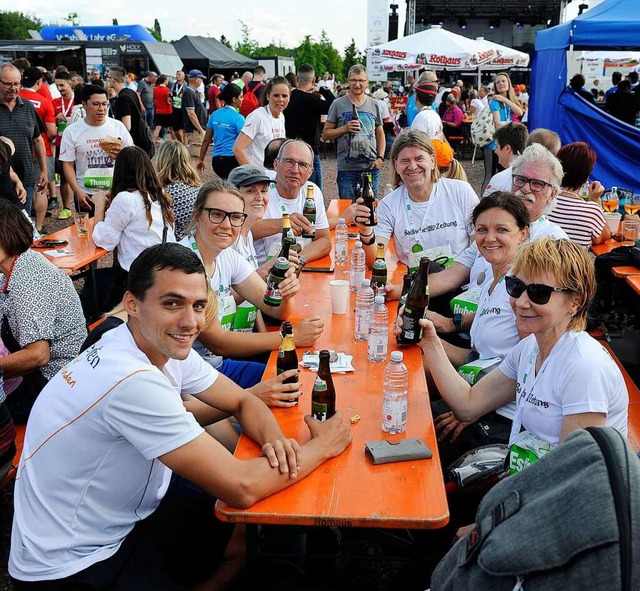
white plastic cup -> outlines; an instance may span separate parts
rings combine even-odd
[[[346,314],[350,291],[349,290],[349,281],[345,280],[332,280],[329,282],[330,286],[331,306],[333,314]]]
[[[607,212],[604,214],[609,229],[612,234],[617,234],[620,223],[621,217],[621,213],[617,212]]]

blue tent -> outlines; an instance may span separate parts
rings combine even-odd
[[[591,50],[610,49],[631,50],[640,48],[640,13],[637,0],[606,0],[600,4],[569,22],[537,33],[535,51],[532,69],[532,97],[529,116],[530,128],[544,127],[558,131],[563,142],[586,141],[595,148],[598,154],[598,160],[593,176],[607,187],[614,185],[640,190],[640,176],[637,171],[640,158],[640,130],[612,118],[598,108],[591,105],[566,88],[567,80],[567,51],[571,45],[576,50]]]
[[[76,40],[75,30],[79,30],[83,32],[89,41],[119,41],[123,40],[132,41],[143,41],[156,42],[156,40],[149,32],[146,28],[141,25],[90,26],[52,26],[44,26],[40,31],[43,40],[56,41],[67,39]]]

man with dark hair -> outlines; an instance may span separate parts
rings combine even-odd
[[[264,67],[259,64],[253,71],[253,77],[251,81],[245,86],[245,91],[247,88],[254,93],[260,102],[262,95],[265,91],[264,76],[266,75],[266,71]]]
[[[592,94],[584,89],[586,82],[585,77],[581,74],[575,74],[571,79],[569,85],[575,92],[590,103],[595,105],[595,100]]]
[[[622,75],[620,71],[616,71],[612,73],[611,79],[612,81],[612,85],[605,93],[605,101],[612,94],[617,92],[619,82],[622,80]]]
[[[41,134],[45,129],[32,103],[19,96],[22,80],[20,71],[14,66],[10,64],[3,64],[0,68],[0,135],[5,136],[12,140],[15,146],[15,152],[13,156],[12,163],[14,170],[20,179],[27,193],[27,200],[25,206],[26,211],[30,215],[33,202],[34,188],[45,189],[47,181],[47,169],[45,149]],[[40,168],[40,175],[36,179],[33,155],[34,151]]]
[[[514,159],[522,153],[527,145],[528,133],[525,125],[519,123],[511,122],[497,129],[493,136],[496,143],[494,150],[498,158],[500,165],[505,169],[492,176],[482,196],[485,197],[497,191],[501,191],[512,192],[512,170],[511,165]]]
[[[32,409],[15,491],[15,508],[9,568],[14,590],[88,588],[132,589],[143,591],[187,589],[210,577],[229,539],[231,527],[214,519],[214,496],[235,507],[245,507],[304,478],[326,460],[341,453],[352,439],[341,412],[322,424],[307,416],[311,439],[303,445],[284,437],[271,411],[261,400],[242,389],[207,364],[191,347],[206,321],[209,291],[205,270],[194,252],[178,244],[165,243],[145,249],[132,264],[123,303],[129,321],[110,331],[51,380]],[[234,457],[196,421],[214,422],[230,415],[237,417],[245,433],[262,447],[262,456],[245,462]],[[213,496],[177,497],[173,483],[165,497],[172,470]]]
[[[86,210],[91,210],[90,196],[101,190],[109,190],[112,184],[114,160],[121,148],[134,145],[131,135],[122,122],[107,116],[109,104],[106,89],[93,85],[85,85],[82,90],[82,104],[86,111],[86,116],[66,128],[62,137],[59,159],[62,163],[64,176],[74,192],[79,205]]]
[[[218,97],[221,91],[221,85],[224,78],[221,74],[214,74],[211,80],[211,84],[207,91],[208,106],[208,110],[209,114],[221,107]]]
[[[286,141],[286,138],[275,138],[269,142],[265,148],[264,157],[264,167],[266,170],[268,175],[275,181],[275,161],[282,145]]]
[[[314,170],[310,180],[322,190],[322,166],[319,154],[321,125],[321,118],[328,113],[329,108],[334,101],[334,97],[330,90],[324,87],[315,88],[315,71],[311,64],[305,63],[298,67],[297,72],[298,86],[291,91],[289,105],[284,109],[286,134],[288,138],[301,139],[308,143],[314,151]]]
[[[21,57],[23,58],[18,58],[12,61],[11,64],[19,70],[21,74],[26,70],[26,69],[31,67],[31,63],[27,58]]]
[[[114,115],[117,120],[121,121],[130,133],[135,145],[140,146],[144,146],[143,130],[142,121],[143,116],[141,99],[137,92],[126,86],[126,72],[123,67],[113,66],[108,70],[107,81],[108,87],[114,90],[117,96],[114,105]]]
[[[72,200],[73,194],[70,186],[67,182],[64,174],[62,164],[59,160],[62,137],[72,113],[74,102],[74,92],[71,83],[71,75],[66,71],[56,71],[55,83],[61,97],[52,100],[58,133],[55,140],[55,172],[59,175],[60,181],[60,193],[62,202],[62,206],[58,215],[58,219],[69,219],[72,215]]]
[[[185,142],[189,147],[192,156],[198,157],[200,152],[205,133],[203,126],[206,126],[207,120],[207,114],[203,104],[199,97],[198,89],[205,77],[203,73],[197,69],[192,69],[188,75],[188,84],[183,93],[182,98],[182,107],[184,123]]]
[[[630,80],[626,79],[620,81],[617,86],[617,91],[609,95],[606,100],[604,109],[612,116],[632,126],[635,126],[636,118],[638,111],[638,104],[635,96],[631,89],[631,84]]]
[[[157,72],[149,71],[144,78],[142,78],[138,84],[137,93],[145,120],[150,129],[154,129],[154,121],[155,107],[153,89],[156,83],[158,76]]]

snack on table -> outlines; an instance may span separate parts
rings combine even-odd
[[[108,136],[99,141],[99,145],[111,158],[115,159],[117,155],[122,147],[123,143],[122,139],[118,137]]]

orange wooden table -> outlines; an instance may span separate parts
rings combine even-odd
[[[626,281],[635,292],[639,295],[640,295],[640,274],[633,274],[635,275],[630,275],[626,277]]]
[[[632,246],[634,245],[633,241],[619,242],[613,239],[609,239],[601,244],[592,245],[590,249],[592,253],[598,256],[606,254],[619,247],[624,246]]]
[[[328,461],[300,482],[255,504],[247,509],[236,509],[218,501],[215,512],[224,521],[253,524],[429,529],[443,527],[448,523],[449,514],[420,352],[417,346],[402,347],[410,374],[407,431],[403,436],[390,436],[381,430],[382,393],[383,371],[386,364],[368,362],[366,343],[354,340],[355,293],[351,295],[346,315],[332,315],[331,311],[328,282],[333,278],[349,278],[345,267],[336,267],[334,274],[306,273],[301,277],[302,291],[296,297],[296,314],[293,322],[309,315],[319,314],[325,322],[324,333],[316,345],[317,349],[332,349],[352,354],[355,372],[333,375],[337,398],[336,407],[344,412],[346,419],[360,414],[360,421],[351,426],[353,442],[341,455]],[[432,459],[373,466],[364,455],[365,442],[384,439],[396,440],[402,437],[422,437],[434,453]],[[315,372],[303,370],[301,374],[301,389],[303,394],[297,407],[289,409],[272,409],[285,435],[306,443],[310,437],[302,416],[310,413],[311,395]],[[260,448],[249,438],[242,436],[235,454],[240,460],[259,456]],[[396,283],[401,283],[404,265],[397,265],[393,252],[388,252],[387,257],[390,277]],[[274,376],[276,356],[274,352],[266,369],[266,377]],[[398,302],[389,302],[390,328],[395,317]],[[389,351],[394,350],[395,340],[390,335]]]
[[[43,237],[42,240],[65,240],[69,244],[63,248],[72,252],[69,256],[53,257],[47,255],[46,251],[55,249],[50,248],[34,249],[42,254],[56,266],[66,272],[73,280],[83,278],[88,279],[95,308],[97,311],[97,288],[95,276],[95,263],[109,252],[101,247],[96,246],[92,238],[94,218],[89,218],[87,225],[89,233],[88,237],[78,237],[76,231],[75,224]]]

